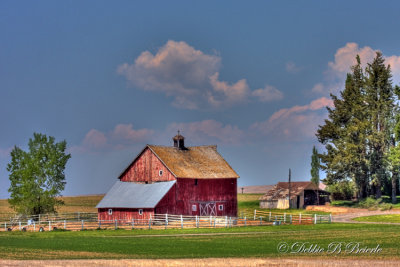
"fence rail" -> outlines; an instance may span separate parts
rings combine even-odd
[[[31,231],[35,232],[40,231],[67,230],[75,231],[82,230],[105,229],[148,229],[205,228],[222,228],[261,225],[301,224],[310,224],[331,223],[331,215],[275,213],[255,210],[254,214],[239,217],[217,216],[192,216],[184,215],[156,214],[148,219],[114,220],[97,220],[97,213],[87,213],[82,216],[82,213],[77,216],[77,214],[64,214],[68,216],[57,215],[51,216],[39,216],[26,220],[22,220],[0,223],[0,231]]]

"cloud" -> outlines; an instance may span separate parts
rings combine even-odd
[[[234,83],[230,83],[219,79],[219,71],[221,67],[221,57],[215,54],[207,54],[193,47],[182,41],[180,42],[170,40],[154,54],[148,51],[144,51],[135,59],[133,64],[124,63],[118,67],[117,72],[122,75],[133,85],[143,90],[156,91],[162,92],[169,97],[173,98],[173,105],[177,107],[188,109],[197,109],[213,107],[225,107],[244,102],[248,99],[250,90],[248,85],[246,79],[241,79]]]
[[[314,137],[318,124],[322,122],[326,115],[325,107],[332,107],[334,103],[330,99],[323,97],[310,102],[308,105],[299,106],[297,105],[290,108],[281,109],[270,116],[268,120],[254,123],[250,127],[250,131],[253,132],[260,133],[261,135],[268,136],[272,138],[297,140],[301,140],[305,137]]]
[[[310,90],[314,93],[323,93],[325,89],[323,84],[322,83],[318,83],[316,84],[315,84],[313,88]]]
[[[117,124],[111,134],[110,133],[111,138],[117,142],[133,143],[140,142],[147,140],[148,140],[149,137],[153,135],[153,131],[148,129],[141,129],[137,130],[133,129],[133,125],[131,124]]]
[[[91,129],[85,136],[81,144],[81,145],[71,147],[70,150],[72,152],[85,153],[95,153],[101,151],[112,150],[116,150],[123,149],[130,145],[138,143],[142,143],[150,139],[153,135],[153,130],[145,129],[134,130],[132,124],[119,124],[114,127],[114,130],[104,133],[96,129]]]
[[[334,57],[334,61],[328,62],[327,70],[325,72],[325,77],[324,82],[318,83],[311,89],[311,92],[319,94],[326,94],[331,93],[338,94],[344,87],[346,76],[351,70],[351,66],[356,65],[356,56],[359,55],[363,69],[368,65],[366,64],[372,62],[378,50],[376,50],[368,46],[360,47],[357,43],[351,42],[342,47],[337,50]],[[400,56],[393,55],[391,56],[384,56],[386,64],[391,66],[394,84],[399,84],[400,80]]]
[[[220,106],[224,100],[229,104],[239,102],[245,100],[249,92],[249,87],[247,83],[246,79],[239,80],[239,81],[231,85],[224,81],[219,81],[219,73],[217,72],[210,77],[210,82],[212,87],[215,92],[220,94],[219,101],[215,95],[209,95],[209,102],[215,106]]]
[[[285,67],[287,72],[292,73],[297,73],[301,71],[302,69],[303,68],[298,66],[293,62],[287,62]]]
[[[168,126],[166,132],[173,134],[179,129],[183,135],[191,138],[188,139],[201,144],[213,142],[224,144],[240,144],[243,140],[244,132],[236,126],[229,125],[225,125],[220,122],[213,120],[204,120],[202,121],[186,123],[173,123]]]
[[[283,98],[283,93],[274,87],[269,85],[266,85],[264,88],[255,90],[252,92],[252,96],[257,98],[262,102],[268,102],[276,100],[279,100]]]
[[[356,56],[359,55],[362,63],[363,67],[365,67],[367,63],[372,61],[374,59],[377,50],[373,50],[371,47],[367,46],[360,48],[357,43],[347,43],[345,46],[338,49],[335,54],[335,60],[328,63],[328,73],[337,76],[341,77],[350,71],[350,67],[356,64]]]

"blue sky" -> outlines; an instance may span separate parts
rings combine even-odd
[[[254,185],[271,184],[287,179],[288,168],[292,168],[293,180],[309,180],[311,147],[318,144],[313,132],[326,116],[325,106],[332,105],[328,93],[338,93],[356,54],[360,54],[364,63],[373,58],[375,51],[380,49],[392,67],[395,83],[400,80],[399,22],[398,17],[399,3],[387,1],[380,3],[373,1],[252,1],[200,1],[195,3],[183,1],[0,1],[0,198],[7,198],[9,152],[14,145],[24,148],[34,131],[54,136],[59,140],[66,139],[72,157],[67,166],[65,195],[104,193],[114,182],[118,175],[146,144],[172,145],[171,137],[180,129],[188,145],[217,144],[220,152],[240,175],[239,185]]]

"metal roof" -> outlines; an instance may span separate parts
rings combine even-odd
[[[170,189],[174,185],[176,181],[161,182],[150,184],[141,184],[130,182],[125,182],[117,181],[107,193],[104,197],[95,208],[154,208]]]

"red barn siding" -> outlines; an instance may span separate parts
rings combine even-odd
[[[151,217],[154,217],[154,209],[143,209],[143,214],[139,216],[139,209],[119,208],[112,208],[113,211],[111,216],[108,213],[109,208],[101,208],[99,209],[98,210],[98,219],[101,220],[125,220],[130,221],[133,219],[137,220],[138,219],[143,219],[147,220]]]
[[[195,179],[182,178],[178,178],[176,183],[162,200],[156,207],[156,213],[167,213],[164,211],[168,209],[168,213],[188,215],[200,215],[200,202],[214,202],[216,205],[216,216],[237,216],[237,178],[227,179],[197,179],[197,185],[195,185]],[[221,204],[224,205],[223,210],[219,211],[217,206]],[[196,211],[192,211],[192,205],[196,205]],[[164,209],[159,209],[162,205]],[[167,204],[168,208],[164,208]]]
[[[123,174],[120,178],[121,181],[126,182],[149,182],[149,183],[161,181],[171,181],[176,179],[172,174],[164,165],[154,154],[148,147],[139,157]],[[159,172],[161,169],[163,173],[162,176],[159,176]]]
[[[178,214],[176,208],[176,184],[173,185],[173,186],[168,192],[161,200],[157,205],[155,209],[155,213],[158,214]]]

